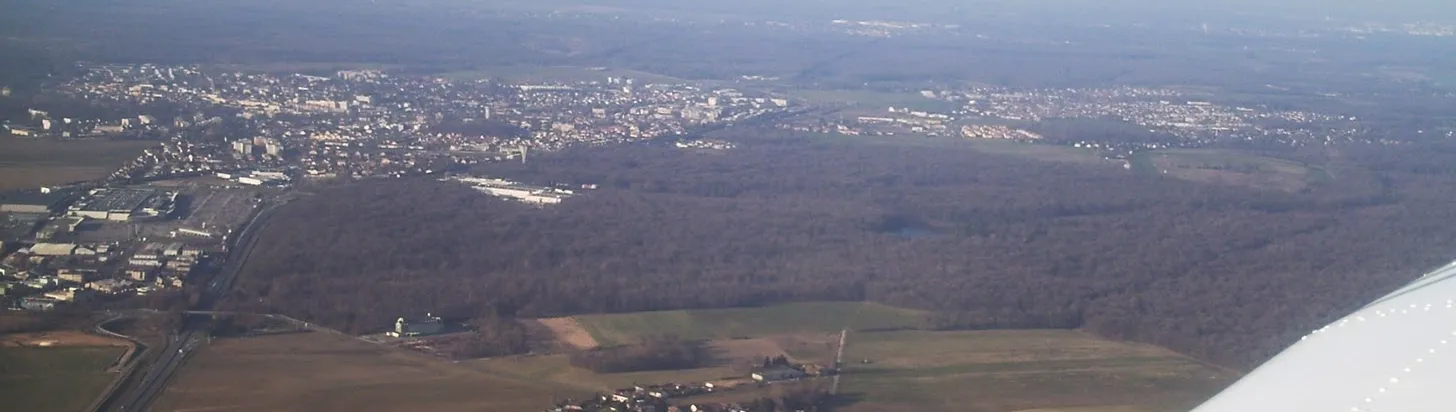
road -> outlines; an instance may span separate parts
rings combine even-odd
[[[112,411],[145,411],[166,386],[170,379],[193,351],[207,341],[206,320],[189,317],[182,325],[179,332],[170,337],[160,356],[142,376],[135,389],[113,404]],[[275,209],[276,204],[263,207],[243,228],[238,237],[234,239],[224,262],[224,266],[202,291],[197,303],[191,310],[210,311],[232,285],[256,243],[256,233]]]
[[[839,388],[842,374],[844,349],[847,342],[848,328],[841,330],[836,356],[833,366],[836,370],[836,372],[832,380],[832,385],[830,391],[830,395],[837,395]]]

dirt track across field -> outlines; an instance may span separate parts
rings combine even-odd
[[[575,318],[569,317],[537,319],[539,323],[550,329],[555,336],[557,341],[573,348],[583,350],[596,348],[600,346],[598,342],[592,336]]]
[[[0,347],[53,347],[100,346],[131,346],[130,342],[113,338],[95,335],[79,331],[55,331],[31,333],[23,333],[0,335]]]

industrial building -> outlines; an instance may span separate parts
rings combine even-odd
[[[77,203],[70,208],[70,215],[103,220],[122,221],[150,219],[163,217],[172,213],[176,203],[177,194],[173,192],[165,192],[148,189],[110,188],[108,189],[96,189],[90,192],[88,198]]]
[[[77,249],[77,245],[73,244],[49,243],[39,243],[29,248],[29,254],[35,256],[70,256]]]
[[[565,199],[575,194],[574,191],[545,187],[527,185],[502,179],[460,177],[452,179],[472,186],[477,190],[494,196],[517,200],[527,203],[546,205],[560,203]]]
[[[69,193],[65,191],[42,188],[41,189],[17,191],[0,192],[0,212],[21,213],[44,214],[62,210],[69,197]]]

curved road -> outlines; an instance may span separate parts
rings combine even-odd
[[[170,336],[158,359],[148,369],[134,390],[117,399],[110,411],[145,411],[165,387],[170,378],[193,351],[202,345],[208,336],[204,329],[207,321],[188,319],[177,334]],[[192,310],[209,312],[226,291],[230,289],[256,242],[256,233],[278,205],[269,205],[263,207],[243,229],[230,248],[223,268],[202,291],[200,298]]]

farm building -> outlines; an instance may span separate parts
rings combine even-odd
[[[794,380],[807,377],[807,374],[799,370],[787,367],[775,367],[758,371],[752,374],[751,378],[758,382],[772,382]]]
[[[399,317],[395,323],[395,328],[386,334],[393,337],[405,337],[429,335],[441,333],[444,329],[444,324],[441,318],[426,313],[426,316],[419,318],[413,318]]]

